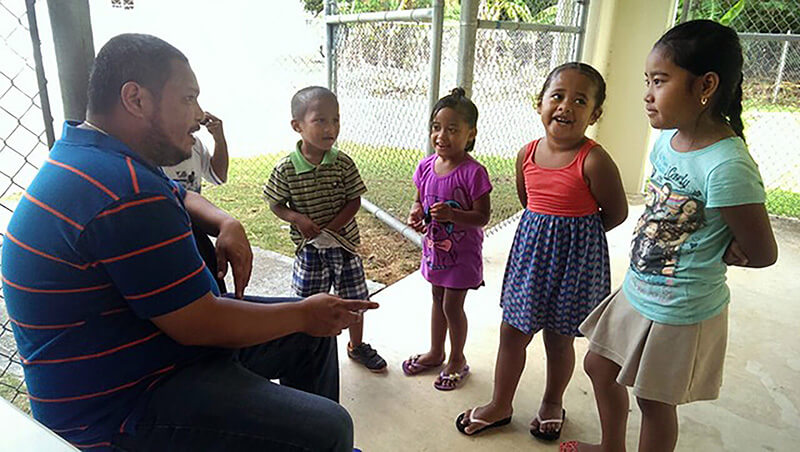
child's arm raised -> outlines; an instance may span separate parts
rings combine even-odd
[[[601,209],[600,214],[603,222],[604,230],[609,231],[626,220],[628,213],[628,205],[618,168],[608,153],[600,146],[595,146],[590,151],[584,163],[584,174],[591,192]]]
[[[726,251],[724,258],[725,262],[731,265],[738,265],[747,267],[760,268],[770,266],[776,262],[778,253],[777,246],[764,203],[758,204],[748,204],[719,208],[723,219],[732,231],[734,238]],[[741,253],[745,255],[745,260],[739,257]]]
[[[525,185],[523,170],[523,166],[524,160],[526,153],[526,147],[522,147],[518,153],[516,161],[516,187],[518,198],[523,208],[526,208],[527,204],[527,193]]]
[[[357,197],[345,203],[345,204],[334,219],[329,222],[324,228],[338,233],[347,223],[355,217],[361,205],[361,197]]]
[[[269,202],[270,210],[279,218],[296,226],[304,237],[310,239],[315,237],[320,234],[321,230],[310,218],[303,214],[294,211],[284,204],[272,202]]]

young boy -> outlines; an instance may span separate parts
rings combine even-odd
[[[346,299],[366,299],[368,295],[362,262],[356,251],[360,241],[359,231],[354,218],[360,206],[360,196],[366,189],[355,164],[346,154],[333,147],[339,133],[339,106],[335,94],[326,88],[313,86],[299,90],[293,97],[291,103],[291,127],[302,136],[294,152],[277,163],[264,189],[264,196],[274,214],[291,224],[290,235],[297,247],[293,269],[292,286],[298,296],[304,297],[329,291],[332,284],[337,295]],[[348,356],[375,373],[386,370],[386,361],[368,344],[362,341],[363,321],[349,328]]]

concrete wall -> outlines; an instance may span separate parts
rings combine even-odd
[[[649,151],[651,129],[644,113],[643,99],[644,89],[644,66],[646,58],[654,43],[671,25],[675,16],[676,0],[591,0],[582,60],[594,66],[604,75],[607,85],[607,96],[602,117],[592,131],[593,137],[607,149],[619,167],[626,192],[639,193],[643,183],[646,158]]]

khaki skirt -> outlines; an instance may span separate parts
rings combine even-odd
[[[610,295],[593,310],[579,328],[590,342],[589,350],[618,364],[621,368],[616,380],[620,384],[632,387],[635,397],[676,405],[702,400],[712,400],[718,398],[721,382],[727,341],[728,307],[716,316],[696,324],[684,325],[670,325],[658,323],[645,318],[633,307],[620,289]]]

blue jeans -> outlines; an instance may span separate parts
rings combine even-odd
[[[232,351],[220,350],[177,371],[153,388],[133,435],[119,434],[114,437],[111,448],[124,451],[343,451],[352,452],[353,424],[349,414],[338,402],[339,394],[338,358],[335,338],[318,338],[299,333],[286,336],[260,345]],[[277,298],[245,297],[249,301],[268,303],[299,300],[297,298]],[[281,385],[273,383],[269,379],[280,379]]]

